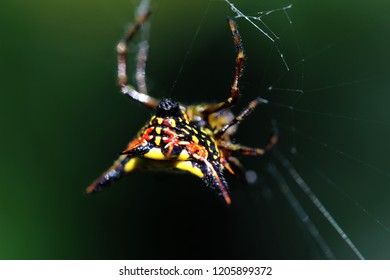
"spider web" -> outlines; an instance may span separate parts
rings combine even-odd
[[[9,116],[3,130],[4,150],[3,155],[1,257],[5,259],[241,259],[312,259],[316,258],[357,259],[390,259],[389,149],[390,25],[389,4],[385,1],[205,0],[188,1],[170,0],[151,0],[152,17],[130,45],[128,59],[137,57],[137,44],[148,40],[149,52],[145,74],[148,92],[157,99],[170,97],[185,104],[222,101],[229,96],[235,64],[235,49],[225,18],[230,17],[236,21],[247,56],[240,86],[242,95],[233,111],[237,113],[258,95],[267,100],[241,124],[234,140],[244,145],[259,146],[266,144],[273,124],[279,129],[279,142],[274,152],[260,158],[240,158],[252,183],[245,187],[232,176],[225,175],[232,193],[232,207],[225,207],[199,179],[190,175],[135,173],[114,184],[112,189],[90,199],[81,195],[85,187],[112,162],[150,117],[150,112],[121,96],[115,83],[117,67],[115,45],[123,34],[125,24],[132,21],[133,15],[141,0],[118,0],[115,5],[107,1],[95,1],[93,5],[82,1],[44,1],[32,4],[6,1],[3,17],[4,37],[2,41],[4,88],[3,113]],[[128,75],[133,85],[144,76],[141,70],[135,78],[137,63],[129,63]]]
[[[263,184],[263,195],[273,204],[279,191],[296,214],[305,240],[303,251],[308,250],[307,258],[390,258],[389,247],[390,236],[388,210],[390,173],[386,156],[389,150],[385,140],[389,135],[389,122],[386,104],[390,73],[386,66],[389,56],[385,50],[389,44],[388,33],[390,22],[384,6],[379,2],[370,4],[371,8],[368,12],[365,6],[345,3],[337,12],[331,4],[317,3],[315,7],[308,4],[278,1],[261,1],[255,5],[237,1],[224,0],[208,2],[176,76],[173,88],[177,86],[201,31],[205,28],[205,17],[210,17],[214,6],[224,10],[223,3],[231,11],[226,14],[236,19],[251,64],[247,67],[245,75],[254,70],[256,78],[244,85],[250,89],[249,83],[257,81],[257,93],[268,100],[267,111],[276,122],[280,133],[280,142],[268,165],[263,171],[254,169],[248,172],[252,181],[262,175],[264,177],[253,185]],[[278,217],[274,224],[283,224],[283,214],[272,214]],[[285,235],[287,243],[294,242],[293,237]],[[351,8],[359,9],[362,20]],[[287,229],[282,226],[276,226],[276,230]]]
[[[276,236],[271,249],[279,248],[280,255],[272,258],[306,258],[367,259],[390,258],[390,242],[389,191],[390,173],[388,162],[389,113],[387,107],[390,72],[387,68],[390,24],[388,7],[378,1],[369,4],[345,3],[302,3],[291,1],[257,1],[253,3],[236,0],[204,1],[193,2],[186,9],[176,2],[175,8],[166,1],[152,1],[153,15],[151,22],[151,50],[148,81],[154,91],[189,103],[210,101],[210,95],[221,101],[229,91],[234,54],[227,27],[221,24],[225,15],[234,18],[238,25],[248,58],[241,85],[242,95],[241,105],[259,95],[269,101],[258,110],[266,113],[253,114],[245,124],[236,141],[247,144],[254,131],[258,131],[267,114],[275,123],[281,136],[278,146],[259,168],[258,159],[245,162],[252,185],[240,189],[232,187],[234,199],[239,203],[255,204],[255,211],[265,211],[257,205],[264,202],[268,207],[270,231]],[[182,11],[169,19],[170,23],[192,18],[193,24],[181,31],[182,39],[171,35],[166,46],[162,46],[164,56],[156,57],[153,50],[156,26],[167,21],[157,19],[171,9]],[[173,65],[161,81],[161,71],[153,69],[153,64]],[[200,57],[204,57],[198,72],[189,71]],[[181,45],[182,53],[170,50],[170,44]],[[231,53],[218,57],[217,51],[230,48]],[[251,222],[261,224],[265,215],[259,215]],[[217,39],[211,38],[221,30],[227,31]],[[192,84],[202,89],[192,91],[187,86]],[[252,146],[258,146],[257,138],[253,136]],[[227,67],[219,66],[228,60]],[[289,212],[295,213],[293,219]],[[222,26],[217,32],[216,26]]]
[[[385,109],[378,105],[379,112],[371,109],[365,105],[379,104],[387,101],[384,90],[388,85],[389,71],[381,65],[380,57],[387,56],[381,48],[376,52],[378,41],[389,26],[388,13],[381,12],[381,4],[375,3],[362,22],[356,23],[355,15],[348,9],[337,15],[353,21],[343,29],[335,23],[343,19],[334,18],[332,24],[333,30],[322,29],[326,35],[316,47],[310,46],[310,39],[305,38],[306,44],[313,49],[308,52],[299,42],[295,23],[303,20],[293,14],[299,14],[299,9],[306,10],[308,7],[289,4],[273,10],[242,12],[237,4],[225,0],[237,18],[247,21],[262,36],[269,40],[285,69],[280,69],[278,74],[264,80],[264,84],[269,84],[263,96],[269,100],[269,105],[281,131],[281,142],[274,154],[274,163],[269,164],[268,173],[279,188],[325,257],[330,258],[389,258],[389,250],[379,248],[390,240],[389,219],[386,214],[388,206],[378,209],[374,201],[385,205],[390,174],[384,160],[387,148],[384,142],[377,138],[388,137],[389,123]],[[280,35],[266,22],[275,13],[284,14],[291,30]],[[333,234],[321,227],[316,219],[325,219],[337,234],[330,238]],[[316,15],[329,24],[326,10],[330,8],[324,5]],[[302,202],[294,195],[300,191],[306,195]],[[343,254],[337,247],[341,239],[344,244]],[[305,200],[311,201],[315,207],[305,207]],[[314,219],[309,217],[316,215],[315,211],[321,214]],[[290,32],[290,43],[282,39],[289,37]],[[278,63],[277,59],[273,59],[272,63]]]

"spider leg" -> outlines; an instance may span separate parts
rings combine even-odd
[[[239,84],[239,80],[242,75],[245,57],[245,54],[240,36],[235,22],[230,18],[228,18],[228,23],[233,36],[233,39],[237,50],[236,65],[235,73],[233,83],[231,89],[231,96],[226,100],[222,102],[208,106],[204,106],[204,110],[202,113],[206,115],[228,108],[236,104],[240,94]]]
[[[274,147],[278,140],[278,136],[275,132],[271,137],[267,145],[266,145],[262,148],[251,147],[239,145],[238,144],[226,143],[221,143],[221,147],[229,152],[232,152],[247,156],[261,156],[263,155]]]
[[[242,121],[256,108],[259,103],[266,103],[267,101],[259,97],[249,103],[247,107],[237,116],[227,124],[225,126],[218,130],[214,131],[215,138],[221,138],[226,131],[231,127],[235,125],[240,123]]]
[[[227,161],[231,164],[229,165],[233,168],[234,172],[233,174],[239,178],[243,184],[247,185],[248,183],[247,178],[246,180],[245,170],[241,163],[236,157],[230,156],[227,159]]]
[[[224,167],[226,169],[233,175],[236,175],[235,172],[231,166],[230,163],[227,158],[223,157],[222,156],[220,161],[221,163]]]
[[[140,92],[144,94],[147,94],[147,87],[145,79],[146,75],[146,71],[145,70],[149,47],[147,40],[145,40],[140,43],[139,44],[139,48],[137,58],[136,75],[137,87]]]
[[[158,101],[145,93],[141,92],[147,88],[142,86],[144,82],[144,78],[137,78],[138,85],[141,85],[140,92],[137,91],[133,86],[128,84],[127,69],[127,60],[126,58],[128,50],[128,46],[129,42],[133,39],[137,32],[149,17],[151,13],[149,9],[144,9],[138,16],[132,26],[130,26],[126,33],[117,46],[118,72],[118,83],[120,87],[122,93],[139,102],[150,108],[154,109],[158,106]],[[137,66],[137,72],[142,73],[145,67],[145,63],[147,55],[142,53],[148,50],[141,46],[139,51],[138,58],[142,57]]]

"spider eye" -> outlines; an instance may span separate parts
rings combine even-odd
[[[158,104],[157,109],[156,116],[159,117],[178,117],[182,115],[181,111],[179,107],[179,104],[175,102],[171,99],[169,98],[168,98],[161,100],[162,101]]]

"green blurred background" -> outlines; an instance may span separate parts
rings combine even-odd
[[[188,175],[134,173],[102,194],[86,197],[83,190],[106,169],[151,115],[149,111],[120,95],[116,83],[116,65],[115,46],[123,33],[125,24],[133,18],[137,0],[91,1],[57,0],[17,1],[3,0],[0,6],[0,68],[1,112],[0,259],[246,259],[250,258],[307,259],[325,257],[291,209],[274,178],[267,171],[267,163],[275,162],[337,257],[357,258],[288,177],[286,172],[271,155],[262,159],[244,159],[245,166],[258,173],[259,180],[254,185],[242,186],[228,175],[234,205],[227,207],[195,177]],[[242,105],[260,94],[269,99],[271,103],[254,113],[237,134],[237,141],[249,145],[260,145],[267,141],[271,119],[277,119],[281,137],[279,148],[291,161],[364,255],[369,259],[390,258],[390,173],[389,161],[390,45],[390,5],[384,1],[250,1],[234,0],[234,4],[246,14],[255,16],[257,12],[293,5],[287,12],[293,25],[282,10],[263,19],[280,38],[277,43],[291,69],[287,71],[274,45],[249,23],[242,19],[237,19],[248,57],[242,84]],[[228,96],[234,70],[234,49],[225,18],[234,14],[224,1],[200,1],[157,0],[152,2],[150,53],[147,69],[149,91],[157,98],[170,97],[184,103],[222,100]],[[304,90],[303,94],[286,90],[266,90],[271,85],[275,88]],[[128,58],[134,63],[134,51]],[[291,148],[298,150],[295,155],[290,153]]]

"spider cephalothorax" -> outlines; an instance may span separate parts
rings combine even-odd
[[[126,61],[127,45],[140,27],[147,20],[150,11],[139,15],[134,24],[118,45],[118,79],[122,93],[156,111],[150,120],[139,132],[136,138],[131,142],[114,163],[103,175],[87,188],[87,193],[95,192],[127,174],[138,170],[153,169],[170,171],[177,170],[191,173],[202,179],[222,197],[227,204],[231,203],[227,184],[223,176],[224,169],[245,179],[242,167],[235,154],[255,156],[261,155],[275,144],[277,137],[273,136],[269,144],[264,148],[253,148],[231,143],[230,137],[236,130],[237,126],[264,99],[258,98],[251,102],[237,117],[228,109],[235,104],[239,96],[238,82],[243,70],[243,64],[245,57],[240,38],[234,22],[230,18],[228,21],[238,53],[236,70],[230,98],[222,102],[214,104],[205,104],[185,106],[176,102],[169,98],[158,101],[147,95],[144,75],[147,52],[147,45],[143,41],[139,51],[137,69],[137,83],[139,91],[127,84]]]

